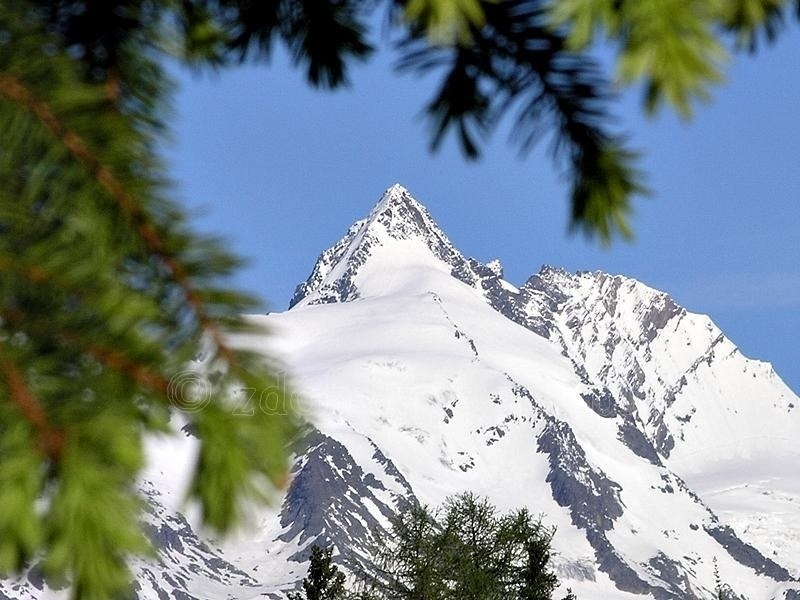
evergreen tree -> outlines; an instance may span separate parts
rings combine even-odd
[[[715,556],[713,562],[714,589],[714,600],[724,600],[723,596],[722,583],[721,578],[719,573],[718,562]]]
[[[332,562],[332,549],[330,548],[324,550],[315,544],[311,549],[310,563],[307,577],[302,582],[304,594],[293,592],[288,595],[290,600],[342,600],[345,596],[345,577]]]
[[[550,600],[559,581],[550,568],[550,547],[553,531],[545,527],[526,510],[522,509],[502,515],[485,499],[466,493],[448,499],[440,511],[434,512],[426,507],[415,507],[396,517],[387,538],[380,540],[376,569],[365,575],[361,584],[361,597],[376,600],[501,600]]]

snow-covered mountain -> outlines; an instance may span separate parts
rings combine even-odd
[[[341,240],[321,254],[307,281],[298,286],[289,311],[252,318],[270,327],[271,335],[240,337],[237,342],[281,357],[313,425],[298,444],[290,487],[275,509],[256,514],[248,530],[231,541],[204,541],[177,511],[182,485],[180,454],[191,457],[191,438],[153,441],[151,464],[143,487],[152,509],[147,518],[162,554],[159,563],[139,565],[139,598],[188,599],[278,597],[304,576],[310,544],[335,545],[337,561],[350,570],[369,563],[370,532],[411,502],[438,504],[448,495],[469,489],[486,496],[502,510],[525,506],[555,527],[555,566],[564,587],[571,587],[582,600],[615,598],[710,599],[716,563],[731,598],[800,600],[800,401],[767,364],[744,357],[708,317],[688,312],[666,295],[632,279],[597,272],[573,274],[545,266],[519,288],[505,281],[497,260],[485,264],[464,256],[404,188],[396,184],[388,190],[366,219],[355,223]],[[19,581],[0,583],[0,598],[42,598],[51,596],[33,573]]]

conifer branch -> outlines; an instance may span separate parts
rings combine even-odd
[[[121,374],[138,384],[152,391],[163,395],[167,393],[169,381],[164,377],[147,366],[128,357],[122,352],[88,342],[82,336],[72,333],[63,331],[56,337],[67,346],[81,346],[84,352],[104,365]],[[23,312],[16,310],[12,311],[4,307],[0,311],[0,315],[7,321],[21,326],[25,319]]]
[[[106,366],[126,376],[133,381],[153,391],[163,395],[167,393],[169,381],[160,374],[150,369],[145,365],[131,359],[121,352],[94,344],[87,344],[85,348],[85,352]],[[63,334],[64,341],[81,344],[81,340],[76,336],[69,334]]]
[[[64,431],[58,429],[51,424],[44,409],[26,383],[22,374],[15,364],[4,355],[0,344],[0,374],[5,382],[12,403],[19,409],[23,416],[38,433],[40,449],[50,458],[57,461],[60,457],[64,448],[65,436]]]
[[[113,67],[109,69],[106,79],[105,86],[106,96],[114,105],[118,105],[122,96],[122,87],[120,73],[118,67]]]
[[[0,255],[0,271],[12,271],[21,272],[25,278],[34,283],[39,283],[50,279],[49,275],[45,270],[38,266],[27,266],[20,270],[18,263],[5,256]]]
[[[159,235],[148,216],[109,168],[103,164],[91,151],[79,135],[61,123],[48,104],[34,95],[19,78],[12,75],[0,75],[0,92],[11,101],[23,106],[37,118],[43,126],[57,138],[77,161],[84,165],[93,177],[106,189],[122,211],[134,225],[139,236],[144,242],[148,250],[160,257],[171,274],[174,281],[182,289],[187,302],[193,309],[203,330],[210,335],[218,351],[230,363],[234,362],[235,353],[226,343],[216,322],[206,313],[204,302],[189,281],[189,276],[184,266],[168,249]]]

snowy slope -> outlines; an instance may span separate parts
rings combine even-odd
[[[570,274],[546,267],[519,289],[504,281],[498,264],[482,265],[456,251],[425,210],[401,186],[390,188],[368,218],[354,225],[340,243],[322,254],[308,281],[298,287],[291,312],[272,318],[292,340],[311,330],[314,340],[285,354],[307,397],[315,399],[320,427],[347,425],[377,441],[389,457],[402,457],[401,469],[422,501],[439,502],[446,494],[469,488],[484,493],[500,505],[526,504],[547,514],[560,529],[556,541],[565,563],[593,564],[623,588],[662,597],[689,597],[712,585],[711,559],[717,558],[722,576],[748,597],[770,597],[797,569],[797,537],[791,536],[791,505],[798,497],[791,465],[800,452],[794,432],[800,431],[800,411],[794,410],[797,398],[766,365],[744,358],[706,316],[690,314],[665,295],[632,280],[599,273]],[[747,472],[772,477],[777,501],[788,505],[782,513],[760,512],[759,531],[749,528],[743,540],[725,524],[740,525],[755,515],[736,511],[766,504],[740,490],[738,503],[719,498]],[[573,587],[607,597],[608,590],[572,583]],[[722,522],[710,506],[718,505],[728,521]],[[771,471],[756,470],[760,461],[769,463]],[[780,549],[772,540],[781,533]]]
[[[320,256],[307,281],[298,286],[289,312],[251,318],[268,326],[272,335],[240,337],[236,343],[281,356],[312,424],[297,447],[292,482],[279,507],[255,514],[250,528],[232,540],[204,543],[178,513],[183,466],[191,457],[191,438],[154,441],[145,489],[154,508],[150,517],[163,547],[161,564],[141,566],[139,598],[258,598],[292,588],[304,574],[308,549],[313,542],[335,546],[337,561],[350,571],[369,565],[370,531],[385,526],[390,515],[414,502],[438,504],[448,495],[471,489],[505,510],[525,505],[557,528],[555,565],[565,587],[571,587],[581,599],[711,598],[715,558],[732,598],[800,600],[800,482],[795,466],[800,458],[800,400],[767,365],[744,357],[707,317],[686,312],[666,295],[631,279],[599,273],[569,273],[546,266],[519,288],[503,280],[501,265],[469,259],[453,246],[425,209],[400,186],[392,186],[368,216]],[[0,598],[45,598],[29,581],[0,583]]]

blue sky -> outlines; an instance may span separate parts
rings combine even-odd
[[[353,221],[364,216],[388,186],[400,181],[424,204],[459,249],[481,260],[501,259],[507,279],[520,285],[544,263],[573,270],[600,270],[634,277],[671,295],[690,310],[708,314],[748,357],[770,361],[793,390],[800,391],[797,339],[800,334],[800,74],[800,29],[796,26],[776,43],[753,56],[736,55],[727,67],[725,84],[716,89],[712,103],[698,107],[694,120],[686,124],[664,110],[653,119],[643,117],[637,92],[626,93],[614,109],[621,125],[641,152],[653,196],[636,202],[635,243],[616,242],[609,248],[567,233],[567,185],[547,155],[547,143],[523,159],[507,142],[508,131],[499,130],[487,145],[482,161],[466,162],[451,139],[436,155],[428,151],[428,131],[419,113],[433,90],[432,80],[392,73],[392,55],[385,51],[353,69],[351,88],[331,93],[312,90],[279,52],[268,66],[239,68],[211,76],[180,72],[173,131],[174,142],[167,152],[180,197],[196,212],[198,229],[223,235],[248,262],[235,283],[265,299],[265,309],[284,310],[297,283],[306,278],[319,253],[339,239]]]

